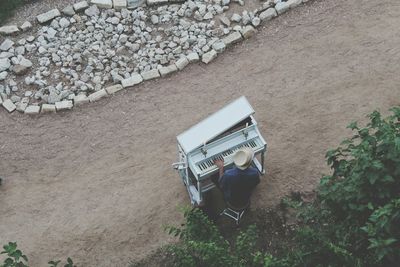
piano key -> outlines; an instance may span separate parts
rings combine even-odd
[[[253,149],[258,147],[258,144],[253,140],[251,140],[246,142],[229,149],[226,150],[218,154],[213,156],[210,158],[205,160],[201,163],[196,164],[200,169],[203,172],[213,169],[218,167],[214,164],[215,159],[216,160],[222,160],[224,161],[224,165],[227,165],[232,163],[232,155],[237,151],[242,148],[245,147],[253,148]]]

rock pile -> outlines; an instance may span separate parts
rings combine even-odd
[[[184,68],[190,63],[201,60],[207,64],[217,57],[228,46],[253,35],[262,21],[271,19],[302,0],[290,0],[284,3],[279,0],[265,2],[258,10],[249,11],[245,10],[240,14],[235,13],[230,16],[225,15],[232,4],[230,0],[191,0],[181,3],[171,3],[166,0],[147,0],[147,7],[139,7],[144,1],[108,0],[92,0],[92,6],[83,1],[67,7],[62,10],[63,17],[58,9],[53,9],[36,17],[41,25],[33,35],[14,40],[10,37],[3,40],[0,45],[0,103],[9,112],[16,110],[29,114],[33,114],[70,109],[75,105],[94,101],[127,87],[133,86],[147,80],[165,76]],[[18,27],[4,26],[0,31],[9,34],[19,31]],[[32,27],[31,23],[26,22],[19,28],[25,32]],[[125,8],[135,5],[134,10]],[[238,4],[245,4],[240,0]]]

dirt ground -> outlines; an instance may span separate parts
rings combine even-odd
[[[17,113],[9,114],[0,110],[0,176],[5,178],[0,189],[0,242],[17,241],[19,246],[29,257],[31,266],[45,266],[48,260],[72,257],[78,266],[127,266],[130,260],[142,258],[158,247],[173,240],[163,232],[163,224],[176,224],[182,219],[176,207],[189,203],[185,189],[171,165],[176,159],[176,135],[239,96],[246,95],[254,107],[261,130],[269,145],[267,171],[253,197],[253,207],[268,207],[276,204],[280,198],[292,190],[305,191],[314,189],[322,174],[329,171],[325,164],[324,155],[328,148],[335,147],[350,132],[344,128],[350,121],[363,119],[365,115],[375,109],[385,110],[400,103],[400,78],[398,66],[400,62],[400,2],[396,0],[365,0],[359,1],[337,0],[315,0],[278,18],[261,30],[256,37],[228,50],[208,66],[196,64],[168,78],[146,83],[93,104],[77,107],[74,111],[30,118]]]

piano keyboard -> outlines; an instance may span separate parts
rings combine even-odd
[[[257,148],[257,143],[253,140],[249,140],[251,141],[242,144],[231,149],[229,149],[206,160],[197,164],[197,166],[202,172],[206,172],[213,169],[217,168],[217,167],[214,163],[214,161],[218,159],[223,160],[224,160],[224,166],[228,165],[232,163],[232,157],[236,151],[243,147],[248,147],[253,149]]]

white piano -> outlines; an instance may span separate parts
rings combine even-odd
[[[211,182],[210,176],[218,172],[218,168],[214,163],[214,159],[224,159],[224,168],[230,168],[233,164],[232,158],[235,152],[242,147],[250,147],[256,153],[252,165],[258,169],[261,175],[265,173],[264,164],[264,157],[267,150],[267,143],[261,135],[257,126],[257,123],[253,116],[255,112],[245,97],[242,96],[202,121],[181,134],[177,136],[178,146],[178,162],[172,165],[178,172],[187,188],[192,205],[200,205],[203,200],[203,194],[216,186]]]

